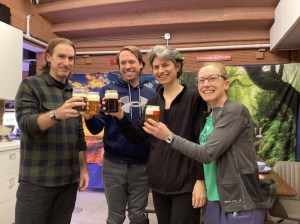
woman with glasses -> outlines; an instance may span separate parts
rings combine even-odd
[[[150,149],[150,153],[147,165],[147,171],[150,188],[152,189],[154,205],[159,224],[199,224],[200,218],[200,208],[205,204],[206,200],[205,188],[203,180],[203,166],[196,161],[185,156],[179,152],[172,149],[169,143],[169,139],[162,141],[144,132],[142,128],[145,120],[143,115],[138,125],[131,124],[123,114],[120,106],[119,112],[114,114],[110,113],[118,118],[119,126],[124,136],[134,142],[139,142],[149,137]],[[155,105],[160,107],[160,115],[159,120],[167,125],[177,134],[195,143],[199,142],[198,138],[201,126],[205,118],[206,104],[196,91],[192,91],[177,81],[182,73],[183,63],[183,58],[177,49],[167,46],[161,46],[159,45],[152,48],[149,54],[149,59],[155,79],[163,86],[158,91],[156,96],[148,101],[147,105]]]
[[[198,86],[198,90],[201,96],[210,106],[212,110],[209,116],[207,116],[205,125],[199,137],[200,141],[200,145],[196,144],[181,136],[173,132],[172,128],[167,126],[161,122],[156,122],[152,119],[148,119],[144,127],[145,131],[162,140],[168,138],[172,149],[198,161],[204,163],[205,184],[207,191],[207,204],[205,210],[205,216],[204,220],[205,224],[231,224],[235,223],[244,224],[264,224],[265,210],[268,204],[264,202],[260,188],[256,155],[253,138],[253,124],[248,110],[244,105],[229,100],[227,93],[230,85],[224,65],[220,63],[206,63],[199,69],[197,80]]]

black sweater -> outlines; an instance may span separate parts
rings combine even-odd
[[[143,115],[136,126],[129,122],[126,117],[119,121],[118,123],[122,133],[126,138],[135,143],[142,141],[149,137],[150,147],[150,154],[147,166],[147,170],[150,186],[152,190],[163,194],[174,194],[192,192],[195,183],[197,179],[204,180],[202,164],[187,157],[175,150],[171,149],[169,144],[148,134],[142,129],[145,118]],[[173,133],[194,142],[199,142],[199,135],[205,115],[206,108],[206,104],[196,91],[190,90],[185,86],[180,94],[174,99],[169,109],[165,109],[165,101],[163,95],[163,89],[161,89],[155,97],[148,101],[147,105],[158,105],[160,108],[160,121],[166,124]]]

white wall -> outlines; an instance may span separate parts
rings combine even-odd
[[[19,84],[22,79],[22,68],[23,46],[23,33],[22,31],[0,21],[0,99],[14,100]]]

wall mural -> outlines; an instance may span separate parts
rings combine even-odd
[[[284,64],[280,65],[227,66],[226,68],[231,82],[231,87],[229,91],[229,95],[232,100],[241,102],[249,109],[255,125],[254,133],[256,150],[258,154],[258,159],[266,161],[268,166],[272,166],[277,160],[299,160],[300,148],[297,149],[296,138],[299,107],[300,79],[300,64]],[[74,74],[69,78],[74,86],[85,86],[91,90],[98,91],[102,86],[113,82],[119,78],[119,72],[111,72],[109,73]],[[88,149],[87,156],[89,164],[95,164],[97,169],[101,169],[103,154],[104,151],[102,142],[103,132],[95,136],[89,133],[83,121]],[[186,72],[180,77],[180,82],[185,84],[192,88],[196,89],[195,78],[198,72]],[[151,74],[142,76],[141,81],[150,88],[157,89],[157,84],[153,76]],[[101,172],[97,171],[95,175],[99,182],[102,176]],[[90,187],[103,187],[102,183],[93,185],[93,180]],[[95,172],[95,168],[89,169],[91,179],[94,179],[91,174]]]

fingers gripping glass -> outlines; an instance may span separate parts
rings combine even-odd
[[[226,81],[226,77],[224,75],[220,74],[212,74],[207,77],[199,77],[199,78],[197,77],[195,78],[196,84],[201,85],[202,85],[205,83],[205,79],[206,80],[210,83],[212,84],[216,82],[219,78],[220,77],[224,78]]]

